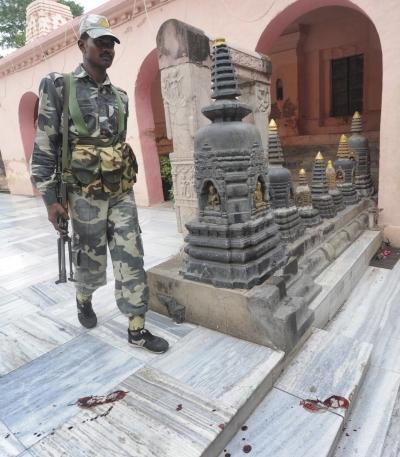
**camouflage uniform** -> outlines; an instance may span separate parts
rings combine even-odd
[[[89,296],[98,288],[106,283],[107,243],[110,249],[115,279],[115,293],[117,304],[123,315],[134,316],[144,314],[147,309],[148,291],[145,272],[143,266],[143,250],[137,213],[132,187],[135,180],[134,156],[129,146],[125,143],[128,112],[128,98],[125,92],[117,88],[118,94],[115,93],[108,76],[102,85],[97,84],[80,64],[73,74],[75,89],[72,93],[76,100],[90,139],[101,139],[106,141],[120,134],[116,144],[100,147],[86,146],[79,129],[69,115],[69,141],[71,153],[70,165],[62,176],[68,184],[69,196],[69,210],[73,231],[73,254],[76,271],[76,286],[78,294]],[[56,202],[54,173],[57,159],[61,151],[63,123],[63,102],[64,78],[62,74],[51,73],[42,80],[40,87],[40,100],[36,135],[31,167],[32,180],[42,194],[45,204],[49,205]],[[125,110],[123,119],[124,123],[122,132],[118,132],[120,106]]]

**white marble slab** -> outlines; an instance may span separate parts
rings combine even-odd
[[[78,412],[77,406],[67,406],[73,403],[80,397],[90,395],[103,395],[139,368],[141,363],[125,352],[120,351],[89,335],[82,335],[0,379],[0,418],[23,444],[28,447],[34,444],[53,430],[60,426],[68,419]]]
[[[68,456],[125,457],[131,456],[144,457],[201,457],[203,453],[222,431],[220,425],[228,422],[235,412],[223,406],[216,400],[207,398],[159,371],[147,367],[140,370],[130,377],[120,385],[121,389],[129,392],[125,399],[115,404],[107,416],[94,418],[108,410],[108,406],[96,408],[96,412],[80,412],[52,435],[47,437],[29,450],[34,457]]]
[[[143,361],[148,362],[155,358],[160,359],[160,355],[152,353],[141,348],[136,348],[129,343],[127,339],[127,333],[128,321],[127,317],[119,314],[116,318],[109,320],[103,324],[91,330],[90,333],[109,344],[117,348],[128,352],[138,359]],[[180,339],[188,334],[197,327],[189,324],[177,324],[167,317],[158,315],[150,310],[146,315],[146,321],[145,326],[150,332],[167,340],[172,348]]]
[[[324,400],[333,395],[342,396],[352,401],[365,374],[369,360],[372,348],[370,344],[362,342],[331,332],[315,329],[312,334],[298,354],[275,384],[276,387],[286,392],[303,399],[307,398]],[[348,410],[338,409],[337,413],[344,416]]]
[[[75,295],[76,293],[74,283],[70,282],[58,284],[54,283],[56,278],[52,278],[52,279],[35,284],[29,287],[22,288],[15,292],[15,294],[35,305],[39,307],[43,310],[47,310],[48,308],[58,304],[61,304],[67,301],[75,300]]]
[[[15,294],[9,293],[5,293],[0,295],[0,329],[11,322],[19,319],[21,315],[26,316],[39,312],[39,308],[28,301],[22,298]]]
[[[342,334],[359,340],[373,343],[374,342],[387,306],[387,301],[392,294],[394,289],[400,285],[397,280],[395,285],[391,279],[393,278],[392,271],[374,267],[369,267],[336,317],[327,325],[327,330]]]
[[[400,374],[371,367],[368,372],[366,379],[361,388],[346,425],[345,429],[334,456],[339,457],[366,456],[377,457],[381,456],[383,450],[386,434],[390,424],[392,412],[396,399],[400,384]]]
[[[226,404],[238,408],[251,396],[257,386],[269,379],[271,386],[275,376],[277,367],[284,356],[282,351],[277,351],[204,328],[198,328],[182,339],[163,357],[150,362],[152,366],[159,369],[182,382],[202,392],[215,398],[219,398]]]
[[[65,323],[59,323],[50,317],[39,313],[23,317],[23,315],[13,323],[0,328],[0,377],[14,370],[78,336],[82,332],[77,329]]]
[[[315,315],[314,327],[324,328],[328,322],[334,317],[340,308],[347,299],[359,280],[365,272],[368,266],[370,259],[379,247],[381,240],[381,236],[379,232],[371,231],[365,231],[327,268],[314,280],[322,287],[320,294],[314,299],[310,305],[310,309],[314,311]]]
[[[0,421],[0,457],[16,457],[20,455],[25,449],[23,445],[19,442],[7,427]]]
[[[397,398],[392,414],[390,425],[386,435],[385,440],[384,446],[381,457],[398,457],[400,454],[400,390],[397,394]]]
[[[246,430],[240,429],[231,441],[225,447],[225,452],[221,453],[219,457],[224,457],[228,455],[232,457],[242,457],[246,455],[253,457],[327,457],[331,455],[331,451],[334,447],[343,423],[343,418],[338,415],[328,412],[315,414],[307,411],[298,403],[300,399],[274,388],[266,397],[250,417],[243,425]],[[251,450],[246,454],[243,450],[244,446],[251,446]]]

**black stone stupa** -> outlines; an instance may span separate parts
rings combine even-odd
[[[261,283],[285,263],[286,259],[285,249],[280,239],[279,230],[268,207],[266,181],[266,164],[259,131],[253,124],[241,122],[243,118],[251,112],[251,108],[237,101],[240,92],[229,50],[223,39],[214,41],[212,73],[212,98],[216,101],[201,111],[212,123],[198,130],[195,140],[195,183],[198,199],[198,218],[186,225],[188,232],[185,249],[187,258],[182,271],[185,278],[228,288],[249,288]]]

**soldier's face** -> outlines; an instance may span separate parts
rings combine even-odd
[[[106,69],[110,67],[112,64],[115,54],[114,45],[115,47],[115,40],[111,37],[106,36],[93,39],[89,37],[87,40],[80,40],[79,45],[82,52],[84,61],[85,61],[94,66]]]

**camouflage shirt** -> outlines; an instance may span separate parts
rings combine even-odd
[[[63,75],[59,73],[51,73],[41,80],[39,91],[39,99],[38,120],[31,165],[31,180],[41,193],[45,204],[49,205],[56,202],[55,181],[55,173],[57,157],[61,154],[62,144],[63,118],[63,102],[64,80]],[[102,84],[98,84],[88,75],[83,66],[79,65],[73,74],[76,79],[76,96],[84,120],[91,137],[111,138],[118,133],[118,105],[116,97],[112,92],[111,83],[108,76]],[[125,141],[128,112],[128,98],[126,93],[117,87],[125,107],[125,127],[121,141]],[[78,133],[71,119],[69,119],[69,141],[71,142],[78,137]]]

